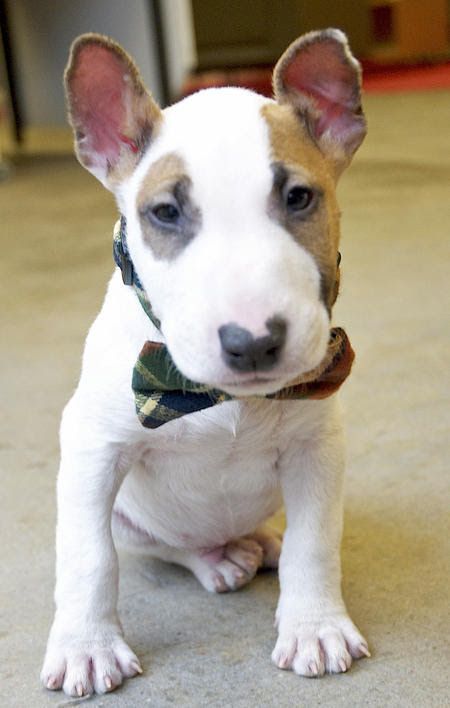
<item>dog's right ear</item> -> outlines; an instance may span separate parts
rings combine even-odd
[[[85,34],[77,38],[72,45],[64,77],[70,124],[74,130],[76,151],[79,161],[108,188],[112,190],[131,173],[158,126],[163,114],[145,87],[133,61],[121,47],[109,38],[96,34]]]
[[[349,163],[354,153],[363,140],[366,133],[366,124],[361,105],[361,69],[359,63],[352,55],[345,35],[339,30],[333,28],[309,33],[300,37],[291,44],[275,66],[273,78],[275,96],[281,104],[290,104],[306,125],[311,136],[323,153],[334,161],[337,174]]]

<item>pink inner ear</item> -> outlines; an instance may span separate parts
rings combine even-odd
[[[126,119],[126,91],[129,79],[128,67],[114,51],[98,44],[89,44],[80,48],[73,73],[69,80],[73,119],[76,129],[84,135],[83,152],[92,162],[104,166],[115,163],[119,156],[122,142],[132,143],[131,139],[127,138],[123,135]],[[132,149],[137,148],[133,142]]]
[[[358,107],[358,78],[356,69],[351,65],[343,54],[343,48],[334,42],[318,42],[298,52],[286,68],[284,78],[285,87],[312,97],[320,113],[320,117],[315,126],[316,135],[318,139],[325,131],[329,130],[337,136],[345,137],[346,133],[351,129],[355,118],[354,112]]]

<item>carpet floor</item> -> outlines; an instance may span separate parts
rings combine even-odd
[[[344,593],[352,616],[369,641],[373,658],[357,662],[348,674],[310,681],[276,669],[269,660],[275,637],[273,621],[278,585],[276,573],[261,573],[244,591],[220,596],[209,595],[186,570],[122,555],[120,609],[126,635],[141,661],[145,672],[112,695],[91,698],[87,703],[94,707],[188,706],[277,707],[443,707],[449,705],[449,484],[449,264],[450,92],[368,95],[366,106],[371,132],[339,190],[343,215],[343,285],[334,320],[347,329],[357,354],[356,368],[341,392],[347,418],[348,468],[343,549]],[[112,198],[68,156],[18,160],[10,180],[0,183],[1,242],[0,279],[2,322],[0,365],[1,390],[0,471],[1,476],[0,705],[6,708],[73,706],[78,702],[40,688],[38,677],[51,617],[54,574],[55,479],[58,462],[58,426],[61,409],[76,385],[84,336],[101,303],[111,264],[111,229],[117,214]]]

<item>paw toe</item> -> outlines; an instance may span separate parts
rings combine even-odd
[[[114,663],[118,666],[124,677],[130,678],[143,673],[139,660],[135,654],[122,639],[118,639],[115,643],[113,648],[114,650]]]
[[[321,644],[325,661],[325,665],[327,673],[337,673],[346,672],[351,666],[352,662],[352,658],[347,648],[344,636],[338,632],[329,632],[321,636]]]
[[[312,678],[322,676],[325,672],[325,663],[323,654],[318,639],[311,637],[298,642],[297,649],[292,665],[294,672],[300,675]]]
[[[94,688],[90,677],[89,664],[87,657],[84,661],[81,659],[77,659],[72,662],[68,662],[63,684],[63,689],[66,694],[75,697],[82,697],[92,695]]]
[[[91,670],[94,687],[96,693],[101,694],[109,692],[121,685],[123,680],[122,673],[117,663],[113,652],[108,650],[97,652],[91,663]]]
[[[267,525],[266,525],[256,530],[251,536],[251,539],[257,542],[261,546],[263,553],[262,562],[261,567],[273,569],[278,568],[282,545],[282,536],[279,532]]]
[[[47,652],[40,677],[42,683],[48,690],[57,690],[61,689],[63,683],[66,667],[65,657],[47,650]]]
[[[272,653],[272,661],[277,667],[284,670],[292,668],[292,664],[297,648],[297,640],[295,636],[292,636],[284,640],[280,636]]]
[[[248,574],[254,575],[262,563],[263,553],[261,546],[251,539],[238,539],[237,541],[227,544],[225,551],[225,557]]]
[[[248,571],[245,570],[241,567],[232,562],[227,559],[225,559],[216,567],[225,582],[227,590],[235,590],[247,584],[256,573],[256,567]]]

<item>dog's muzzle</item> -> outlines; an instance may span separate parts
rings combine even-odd
[[[286,339],[287,325],[284,319],[280,317],[274,317],[265,322],[268,332],[266,336],[255,338],[251,332],[233,323],[221,326],[218,331],[221,344],[223,360],[230,369],[241,372],[266,371],[272,369],[278,362]]]

